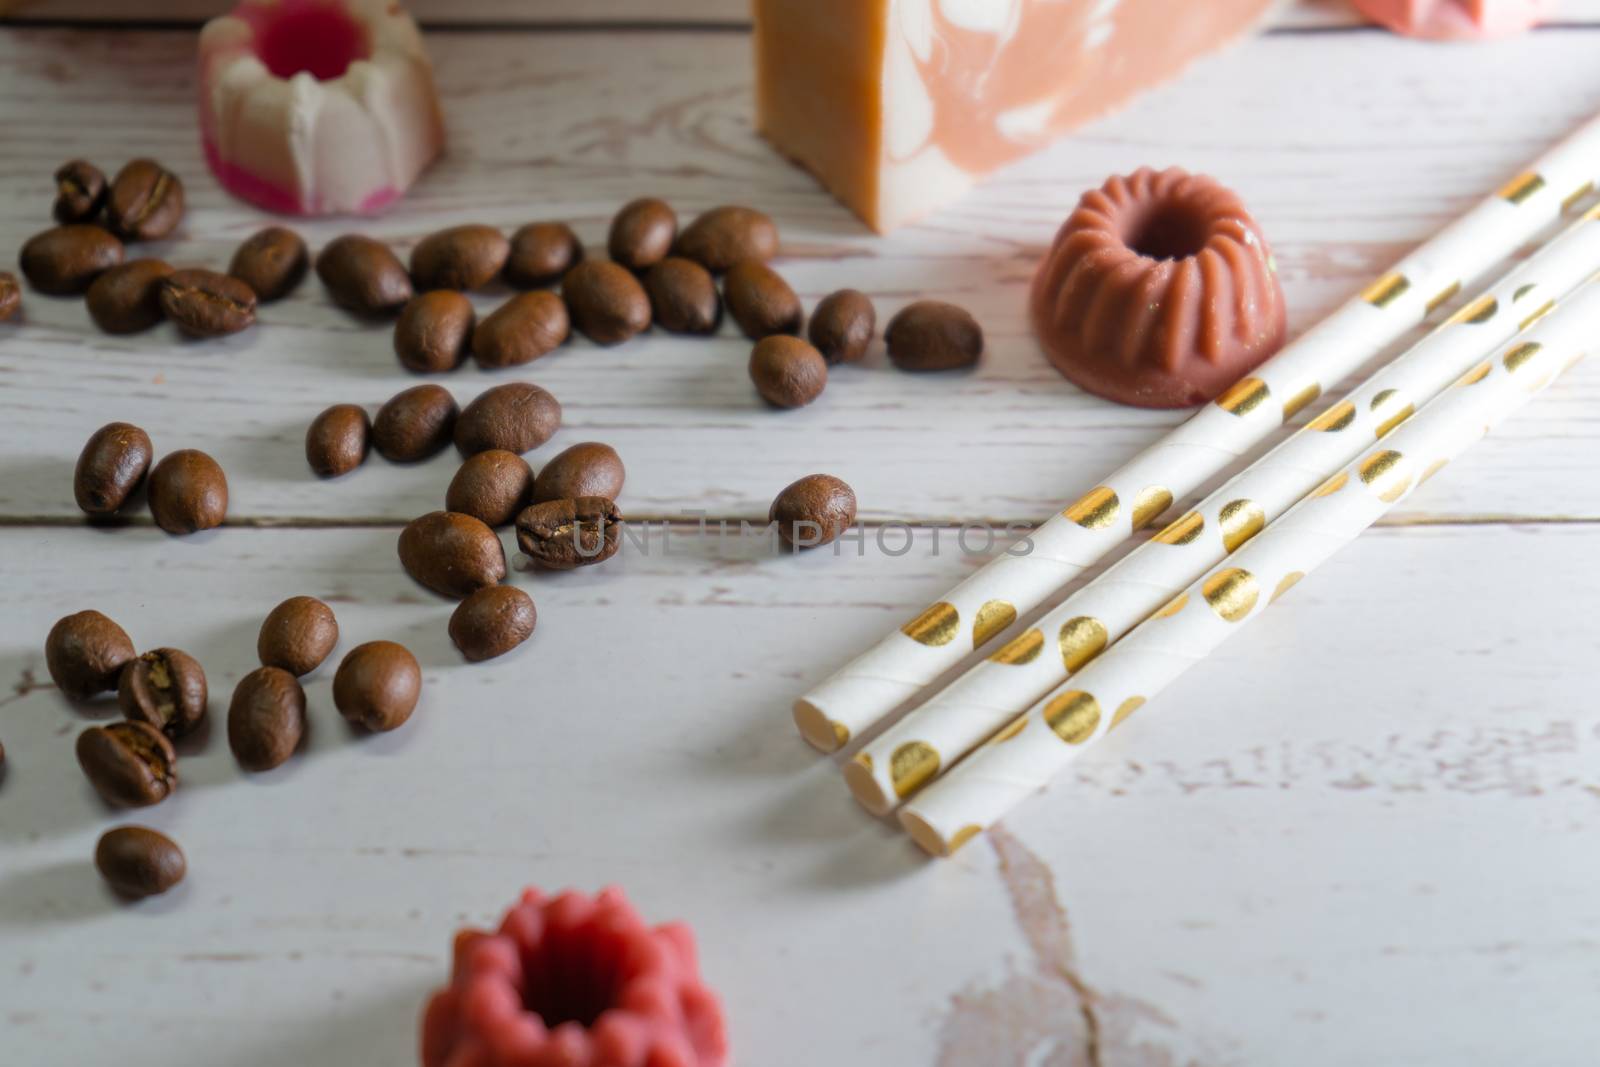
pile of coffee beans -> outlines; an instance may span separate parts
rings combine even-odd
[[[169,454],[152,468],[153,447],[147,432],[129,423],[111,422],[93,433],[82,449],[74,472],[73,491],[78,508],[92,517],[108,518],[127,508],[141,487],[146,487],[149,507],[156,524],[169,533],[183,535],[220,526],[227,515],[228,488],[224,471],[211,456],[195,449],[183,449]]]

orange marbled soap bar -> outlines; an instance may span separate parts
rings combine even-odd
[[[1047,144],[1063,133],[1120,105],[1142,90],[1176,75],[1189,60],[1221,46],[1251,26],[1274,0],[754,0],[758,124],[777,148],[814,173],[832,193],[881,233],[932,211],[958,197],[986,174]]]

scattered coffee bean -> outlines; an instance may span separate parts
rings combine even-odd
[[[507,525],[531,501],[534,484],[534,475],[528,463],[520,455],[503,449],[490,449],[472,455],[465,460],[453,478],[447,490],[445,505],[447,511],[469,515],[492,527]]]
[[[722,306],[714,279],[706,269],[692,260],[674,256],[662,260],[650,268],[645,275],[644,282],[650,300],[654,322],[669,332],[695,334],[714,333],[720,321]]]
[[[0,323],[17,317],[20,312],[22,304],[21,287],[16,275],[7,271],[0,271]]]
[[[859,361],[865,353],[875,333],[876,315],[872,301],[863,293],[854,289],[843,289],[828,295],[815,307],[808,329],[809,340],[830,364]]]
[[[748,261],[767,262],[776,255],[779,242],[777,229],[772,219],[764,213],[740,206],[722,206],[703,213],[679,236],[673,253],[698,262],[716,275],[724,273],[738,263]]]
[[[204,269],[175,270],[161,282],[160,297],[162,309],[184,334],[197,338],[219,337],[239,332],[255,323],[256,295],[245,283],[231,276]]]
[[[459,450],[465,457],[488,449],[502,449],[520,454],[538,447],[550,439],[560,426],[562,413],[561,405],[553,395],[539,386],[524,382],[511,382],[488,389],[472,401],[462,412],[454,427],[454,441]]]
[[[536,627],[536,611],[534,601],[522,590],[510,585],[495,585],[478,590],[463,600],[452,613],[448,626],[448,632],[452,641],[468,661],[477,662],[500,656],[519,646],[530,637]]]
[[[808,548],[831,543],[855,523],[857,506],[854,491],[844,481],[830,475],[816,474],[799,479],[782,490],[775,499],[769,511],[769,521],[777,523],[779,536],[787,543],[796,548]]]
[[[171,648],[161,648],[143,654],[128,663],[121,673],[118,689],[118,703],[129,721],[149,724],[175,739],[190,733],[204,720],[207,711],[208,693],[207,679],[199,662],[183,651]]]
[[[351,650],[339,665],[333,683],[333,698],[338,711],[347,720],[375,732],[385,732],[398,728],[410,718],[418,700],[422,681],[420,667],[412,652],[398,643],[380,640],[362,644]]]
[[[612,345],[620,343],[649,328],[651,317],[649,297],[639,280],[624,267],[609,261],[586,261],[573,267],[563,279],[562,291],[574,327],[597,344]]]
[[[294,675],[280,668],[267,666],[259,668],[245,675],[235,688],[228,714],[228,738],[230,748],[241,767],[248,771],[265,771],[280,765],[290,757],[302,741],[307,725],[304,691]]]
[[[228,500],[228,488],[223,470],[213,458],[198,450],[184,449],[169,454],[156,464],[149,476],[148,497],[151,512],[158,526],[170,534],[182,535],[217,527],[224,521]]]
[[[472,353],[479,365],[489,369],[524,364],[547,354],[566,342],[571,328],[567,305],[561,296],[545,289],[514,296],[481,321],[471,335]]]
[[[321,412],[308,427],[305,444],[306,458],[311,469],[319,477],[328,478],[342,475],[359,467],[366,459],[371,442],[372,426],[365,409],[355,404],[336,404]]]
[[[85,610],[61,618],[52,626],[45,643],[45,654],[48,673],[61,692],[70,698],[81,700],[115,689],[122,669],[136,654],[133,644],[124,630],[106,615],[94,610]]]
[[[77,738],[76,753],[79,764],[89,782],[108,804],[121,807],[140,807],[153,805],[166,798],[177,785],[176,753],[170,741],[161,731],[148,723],[124,721],[89,727]]]
[[[381,456],[396,462],[416,462],[435,455],[449,444],[459,411],[453,396],[441,386],[427,383],[404,390],[393,397],[382,406],[373,422],[372,442]]]
[[[614,218],[609,231],[608,251],[612,260],[633,271],[642,271],[667,256],[677,235],[677,216],[666,202],[656,198],[639,198],[625,205]]]
[[[537,564],[547,569],[564,570],[601,563],[615,555],[620,545],[621,516],[613,501],[602,497],[585,497],[536,503],[525,509],[516,520],[519,548]]]
[[[799,334],[803,320],[803,310],[798,296],[783,278],[763,263],[747,261],[735,265],[727,272],[723,285],[724,298],[730,314],[749,338],[755,341],[776,334]]]
[[[121,826],[106,832],[97,842],[94,863],[101,876],[112,889],[125,898],[140,899],[165,893],[182,881],[186,873],[186,858],[177,844],[156,830],[140,826]]]
[[[35,235],[22,248],[19,259],[22,272],[34,288],[48,295],[72,295],[84,293],[99,275],[123,262],[124,250],[122,243],[104,229],[87,223],[59,226]]]
[[[966,310],[950,303],[928,300],[914,303],[901,310],[888,324],[885,335],[889,358],[899,369],[911,371],[936,371],[969,367],[977,363],[985,347],[982,328]]]
[[[185,205],[184,188],[179,178],[151,159],[136,159],[125,165],[112,181],[107,200],[107,221],[112,232],[125,241],[157,240],[170,234],[182,220]]]
[[[315,670],[328,656],[337,644],[339,629],[334,612],[326,603],[314,597],[301,595],[292,597],[277,605],[266,617],[258,634],[257,647],[258,657],[263,666],[278,667],[296,676],[303,676]]]
[[[615,500],[623,487],[625,472],[620,456],[611,446],[597,442],[584,442],[572,446],[557,455],[541,468],[534,484],[533,501],[537,503],[554,500],[584,497],[602,497]]]
[[[476,319],[476,313],[469,299],[458,291],[440,289],[421,293],[411,298],[403,307],[396,322],[393,341],[394,349],[401,364],[415,373],[436,373],[454,370],[465,360]]]
[[[131,334],[152,328],[163,320],[162,291],[164,282],[174,271],[173,267],[161,260],[148,258],[130,261],[114,267],[99,275],[88,288],[86,295],[86,307],[91,318],[102,331],[111,334]]]
[[[263,304],[284,298],[300,284],[309,268],[309,255],[306,244],[296,232],[280,226],[272,226],[258,232],[243,242],[232,257],[228,273],[248,286]]]
[[[405,570],[420,584],[446,597],[461,598],[481,587],[497,584],[507,573],[503,547],[498,537],[488,525],[466,514],[436,511],[415,519],[403,529],[398,542],[398,555]]]
[[[351,234],[337,238],[322,250],[315,260],[316,271],[335,303],[357,314],[375,316],[393,313],[403,306],[414,294],[411,278],[403,264],[385,244],[363,235]]]
[[[82,160],[73,160],[59,167],[54,176],[57,188],[57,196],[53,206],[53,215],[57,222],[67,224],[92,221],[99,215],[105,204],[109,186],[103,172],[89,162]]]
[[[573,266],[585,257],[582,244],[568,225],[557,222],[535,222],[519,228],[511,237],[510,252],[504,270],[505,280],[513,287],[524,289],[553,285]]]
[[[102,427],[91,436],[81,452],[74,473],[74,496],[78,507],[89,515],[109,515],[124,506],[146,476],[153,457],[153,446],[145,431],[128,423],[114,422]]]
[[[439,289],[452,290],[474,290],[488,286],[501,272],[510,254],[510,243],[500,231],[487,225],[470,224],[453,227],[430,234],[418,243],[411,254],[410,267],[414,285],[418,291]]]
[[[809,404],[823,392],[827,379],[827,364],[819,352],[807,342],[788,335],[773,335],[760,341],[754,346],[749,363],[749,372],[758,392],[768,403],[781,408],[797,408]]]

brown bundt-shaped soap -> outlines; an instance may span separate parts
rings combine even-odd
[[[1153,408],[1187,407],[1210,400],[1282,347],[1286,326],[1284,300],[1268,245],[1238,196],[1210,178],[1174,168],[1158,172],[1145,167],[1126,177],[1111,177],[1100,189],[1088,191],[1063,225],[1035,277],[1031,301],[1033,327],[1050,360],[1064,376],[1090,392],[1122,403]]]

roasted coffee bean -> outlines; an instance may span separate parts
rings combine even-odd
[[[165,893],[182,881],[186,873],[186,859],[179,846],[160,832],[146,827],[129,825],[115,828],[101,836],[95,850],[95,865],[101,876],[112,889],[125,898],[140,899]]]
[[[889,358],[899,369],[911,371],[936,371],[969,367],[977,363],[985,348],[982,328],[966,310],[950,303],[928,300],[910,304],[892,318],[884,333]]]
[[[396,462],[415,462],[429,458],[449,445],[457,420],[458,408],[452,395],[441,386],[429,384],[407,388],[382,405],[373,423],[372,442],[381,456]]]
[[[122,243],[104,229],[87,223],[59,226],[35,235],[22,248],[19,259],[22,271],[34,289],[50,295],[71,295],[84,293],[99,275],[123,262],[124,250]]]
[[[77,760],[88,781],[108,804],[121,807],[139,807],[153,805],[166,798],[177,785],[177,756],[170,741],[159,729],[145,722],[115,722],[100,726],[92,726],[79,735],[76,745]]]
[[[544,289],[514,296],[478,323],[472,334],[471,348],[475,360],[484,368],[497,368],[523,364],[547,354],[566,342],[571,328],[567,305],[561,296]]]
[[[196,338],[218,337],[240,332],[255,323],[256,295],[245,283],[231,276],[204,269],[175,270],[161,282],[160,300],[163,311],[183,333]]]
[[[171,648],[161,648],[143,654],[128,663],[122,671],[118,687],[118,702],[128,721],[148,723],[172,738],[182,737],[198,727],[206,716],[208,696],[207,678],[199,662],[183,651]]]
[[[520,454],[538,447],[550,439],[561,424],[562,408],[554,396],[539,386],[524,382],[511,382],[488,389],[472,401],[462,412],[454,427],[454,441],[464,457],[489,449],[502,449]]]
[[[823,392],[827,379],[827,364],[819,352],[807,342],[788,335],[773,335],[760,341],[754,346],[749,363],[749,372],[758,392],[768,403],[781,408],[797,408],[809,404]]]
[[[506,263],[510,250],[510,243],[500,231],[487,225],[469,224],[448,228],[428,235],[415,246],[410,257],[410,270],[414,286],[418,292],[439,289],[463,291],[483,288],[495,280]]]
[[[477,662],[500,656],[519,646],[530,637],[536,627],[536,610],[532,597],[514,586],[496,585],[478,590],[462,601],[453,612],[448,625],[448,632],[452,641],[468,661]]]
[[[518,542],[521,550],[540,566],[554,570],[568,570],[605,561],[615,555],[620,545],[621,516],[614,502],[604,497],[583,497],[534,504],[525,509],[516,520]]]
[[[534,484],[534,475],[528,463],[519,455],[503,449],[491,449],[474,454],[465,460],[453,478],[447,490],[445,503],[447,511],[469,515],[492,527],[507,525],[531,501]]]
[[[230,705],[227,723],[229,746],[240,766],[247,771],[265,771],[280,765],[289,758],[300,744],[307,728],[307,721],[304,691],[295,676],[282,668],[266,666],[245,674],[236,687]]]
[[[96,610],[85,610],[61,618],[52,626],[45,643],[45,654],[48,673],[60,691],[70,698],[83,700],[102,692],[115,690],[122,668],[137,655],[133,644],[124,630],[107,616]]]
[[[608,251],[612,260],[633,271],[641,271],[660,261],[667,256],[677,235],[677,216],[666,202],[656,198],[639,198],[625,205],[613,219],[608,235]]]
[[[131,334],[152,328],[163,319],[162,293],[164,282],[174,271],[173,267],[161,260],[147,258],[126,262],[99,275],[89,287],[86,294],[86,307],[91,318],[102,331],[111,334]]]
[[[260,302],[266,303],[282,299],[295,289],[303,279],[309,267],[309,254],[306,244],[298,234],[282,226],[272,226],[257,232],[241,244],[232,258],[228,273],[250,287]]]
[[[444,596],[461,598],[481,587],[497,584],[507,573],[504,551],[499,538],[487,524],[466,514],[436,511],[415,519],[403,529],[398,542],[398,555],[405,570],[420,584]]]
[[[225,519],[228,500],[228,488],[223,470],[213,458],[199,450],[185,449],[169,454],[156,464],[149,477],[148,496],[151,513],[159,527],[171,534],[182,535],[219,526]]]
[[[410,718],[419,698],[422,680],[420,667],[412,652],[398,643],[380,640],[362,644],[351,650],[339,665],[333,683],[334,702],[341,715],[347,720],[375,732],[386,732],[401,726]]]
[[[844,289],[828,295],[814,309],[808,329],[808,339],[829,364],[860,361],[874,336],[876,326],[876,313],[870,298],[858,290]]]
[[[301,595],[292,597],[277,605],[266,617],[258,634],[257,647],[258,657],[263,666],[278,667],[296,676],[306,675],[324,662],[338,642],[339,628],[333,611],[326,603],[314,597]]]
[[[585,261],[572,268],[563,279],[562,290],[573,326],[597,344],[612,345],[620,343],[649,328],[651,317],[649,297],[639,280],[623,266],[607,261]]]
[[[584,442],[572,446],[555,456],[541,468],[534,484],[533,502],[538,503],[554,500],[584,497],[602,497],[615,500],[623,487],[625,470],[619,455],[611,446],[597,442]]]
[[[722,306],[714,279],[706,269],[693,261],[680,257],[668,257],[650,268],[645,275],[644,282],[650,300],[654,322],[669,332],[695,334],[714,333],[720,321]]]
[[[179,178],[151,159],[136,159],[125,165],[112,181],[107,200],[107,219],[110,230],[125,241],[157,240],[170,234],[182,220],[185,205],[184,188]]]
[[[776,523],[780,537],[795,548],[808,548],[831,543],[854,524],[856,517],[856,497],[850,486],[832,475],[816,474],[799,479],[782,490],[775,499],[769,511],[769,521]]]
[[[416,373],[438,373],[454,370],[465,360],[476,319],[476,312],[469,299],[460,292],[440,289],[417,294],[405,304],[397,318],[393,339],[393,347],[401,365]]]
[[[504,268],[505,282],[516,288],[528,289],[556,284],[569,269],[584,258],[583,245],[568,225],[557,222],[535,222],[522,227],[513,234],[510,244],[510,253]]]
[[[321,412],[308,427],[305,443],[306,458],[313,473],[324,478],[335,477],[356,469],[365,461],[371,444],[372,426],[365,409],[355,404],[336,404]]]
[[[757,340],[777,334],[799,334],[803,320],[803,309],[798,296],[785,280],[764,263],[746,261],[735,265],[728,271],[724,280],[724,298],[730,314],[750,340]]]
[[[16,275],[7,271],[0,271],[0,323],[16,318],[20,313],[22,304],[21,287]]]
[[[698,262],[716,275],[724,273],[738,263],[748,261],[767,262],[776,255],[779,242],[777,229],[772,219],[764,213],[740,206],[721,206],[702,214],[679,236],[673,253]]]
[[[74,473],[74,496],[78,507],[89,515],[109,515],[124,506],[146,476],[153,457],[153,446],[145,431],[128,423],[114,422],[102,427],[91,436],[81,452]]]
[[[89,162],[82,160],[72,160],[60,167],[54,174],[58,194],[53,206],[53,215],[57,222],[67,224],[94,221],[105,205],[109,186],[103,172]]]
[[[404,305],[414,294],[411,278],[403,264],[385,244],[363,235],[351,234],[337,238],[322,250],[315,260],[316,271],[335,303],[358,314],[372,316],[392,314]]]

